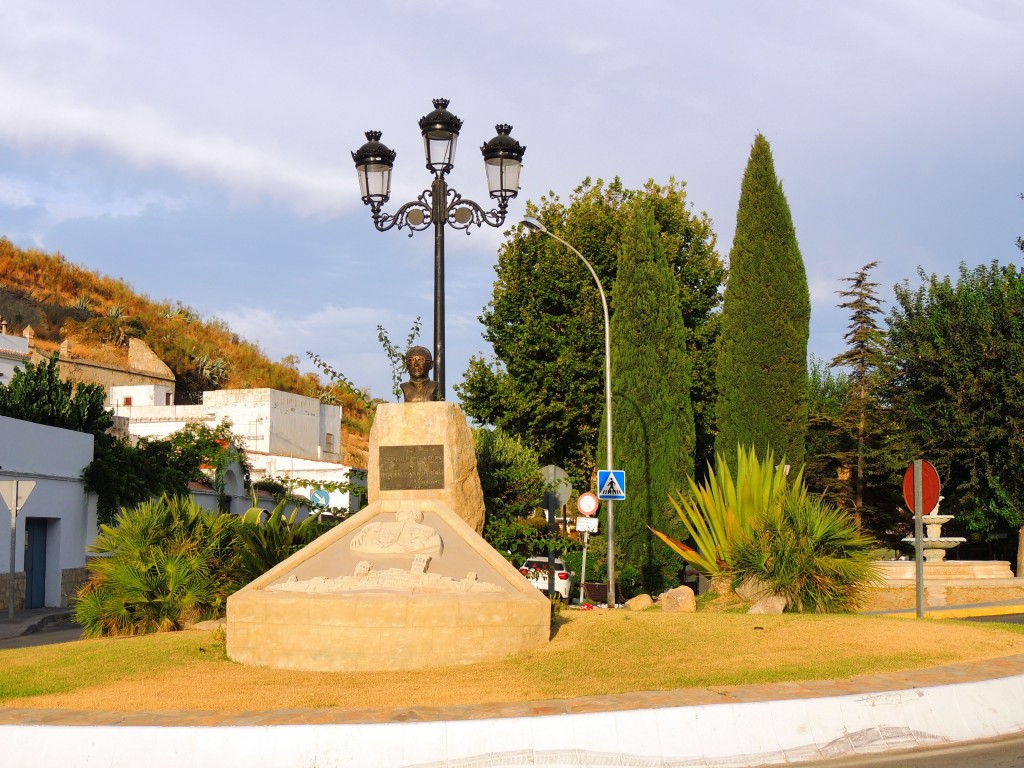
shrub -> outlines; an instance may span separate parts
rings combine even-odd
[[[88,549],[97,556],[88,561],[89,578],[78,594],[75,617],[87,637],[110,635],[133,635],[177,629],[186,624],[222,614],[228,596],[238,585],[234,572],[234,535],[239,520],[233,516],[205,511],[189,497],[163,497],[123,510],[116,517],[114,526],[103,525],[95,543]]]
[[[787,598],[789,609],[797,611],[836,612],[853,610],[863,602],[865,587],[879,578],[872,554],[877,544],[857,527],[851,515],[828,502],[822,497],[800,493],[788,495],[781,504],[769,506],[756,521],[753,535],[741,538],[731,550],[730,569],[736,583],[751,577],[762,581],[776,594]]]
[[[262,520],[265,511],[255,506],[247,511],[237,529],[237,544],[238,576],[242,584],[252,581],[314,540],[335,525],[337,521],[329,522],[321,519],[318,512],[296,523],[297,508],[286,518],[283,513],[290,501],[286,498],[277,504],[266,520]]]
[[[726,574],[730,569],[732,549],[748,538],[759,515],[778,506],[791,493],[804,494],[802,469],[790,478],[782,461],[775,467],[773,453],[769,450],[763,460],[758,459],[753,447],[747,450],[738,446],[735,477],[722,454],[716,454],[714,468],[708,467],[708,480],[699,485],[689,477],[690,494],[686,495],[677,490],[669,499],[675,508],[696,548],[676,540],[658,531],[653,532],[695,568],[710,577]]]

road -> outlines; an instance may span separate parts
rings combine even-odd
[[[1009,738],[936,748],[805,763],[797,763],[804,768],[1002,768],[1021,768],[1024,764],[1024,735],[1017,735]]]

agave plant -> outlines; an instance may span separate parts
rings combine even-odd
[[[685,495],[678,490],[669,497],[695,546],[688,545],[653,529],[654,533],[696,569],[711,577],[725,574],[730,570],[732,552],[736,545],[748,538],[759,515],[770,509],[777,509],[789,495],[806,496],[802,468],[791,478],[783,461],[776,466],[771,450],[759,461],[753,446],[747,450],[737,447],[737,469],[735,477],[721,454],[716,454],[714,468],[709,466],[707,481],[699,486],[692,477],[688,479],[690,493]]]
[[[222,614],[227,596],[236,589],[234,543],[237,518],[205,510],[188,497],[164,497],[121,511],[111,526],[103,525],[96,540],[88,549],[97,556],[88,561],[89,579],[79,592],[75,610],[76,621],[82,625],[86,636],[131,635],[178,629],[186,624]]]
[[[731,554],[731,567],[736,580],[754,578],[765,584],[773,593],[786,597],[790,609],[798,611],[837,612],[853,610],[861,604],[866,594],[865,588],[879,579],[872,552],[877,543],[861,532],[851,515],[817,496],[809,496],[805,493],[789,495],[782,503],[766,509],[755,525],[755,535],[746,537],[736,543]]]
[[[284,511],[290,502],[288,498],[282,499],[264,520],[266,511],[256,505],[255,492],[253,506],[243,514],[238,532],[238,574],[244,584],[261,575],[314,540],[334,525],[321,519],[319,510],[296,524],[297,507],[285,518]]]

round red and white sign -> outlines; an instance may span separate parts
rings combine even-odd
[[[599,499],[594,493],[588,492],[579,496],[577,503],[578,510],[583,515],[589,517],[595,515],[599,507]]]

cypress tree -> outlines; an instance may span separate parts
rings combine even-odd
[[[662,246],[661,235],[650,206],[640,205],[630,212],[625,225],[614,286],[611,344],[613,397],[613,437],[616,467],[626,471],[626,500],[615,504],[615,533],[619,579],[626,593],[641,589],[655,594],[666,586],[673,586],[683,562],[651,534],[648,525],[677,537],[683,537],[682,525],[667,499],[671,490],[680,486],[685,476],[693,472],[695,433],[693,409],[690,398],[691,374],[686,352],[686,331],[677,295],[678,287]],[[605,466],[604,428],[598,452],[598,466]]]
[[[731,465],[736,461],[737,445],[753,446],[761,457],[769,449],[795,467],[802,465],[807,424],[807,346],[809,334],[810,304],[806,275],[789,207],[775,172],[769,143],[762,134],[756,135],[742,183],[734,241],[730,256],[730,271],[724,298],[719,353],[719,387],[716,448]]]

